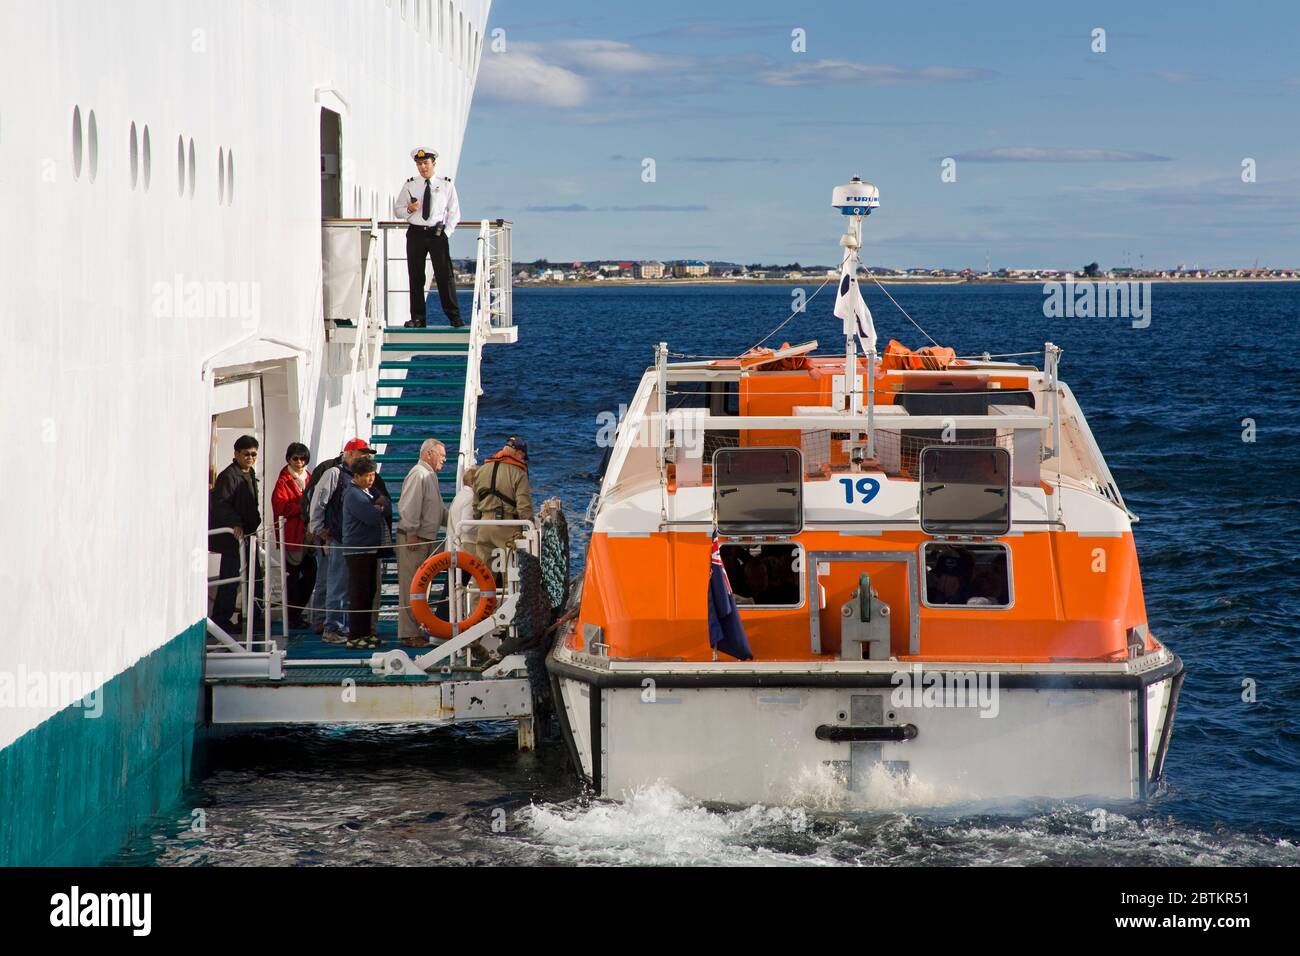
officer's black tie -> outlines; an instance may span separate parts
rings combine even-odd
[[[430,217],[431,205],[432,205],[431,184],[430,180],[426,180],[422,203],[422,218],[427,221]]]

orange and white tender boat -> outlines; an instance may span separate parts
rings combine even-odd
[[[940,801],[1018,797],[1144,799],[1159,785],[1183,675],[1182,661],[1149,632],[1130,514],[1074,396],[1057,375],[1060,350],[1047,342],[1042,369],[1014,362],[960,359],[938,347],[911,353],[894,342],[877,358],[872,320],[855,285],[862,218],[879,203],[876,188],[856,180],[835,190],[834,205],[850,217],[837,308],[846,332],[844,354],[815,355],[815,344],[754,351],[736,359],[672,363],[662,342],[621,423],[590,517],[594,524],[574,621],[560,632],[547,661],[562,728],[574,762],[597,794],[614,797],[659,780],[698,800],[781,803],[830,785],[850,796],[880,778],[922,785]],[[711,625],[727,612],[710,588],[711,564],[721,560],[752,659],[738,659],[711,648]]]

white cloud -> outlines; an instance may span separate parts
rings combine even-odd
[[[937,83],[964,82],[989,78],[997,74],[990,70],[939,66],[933,66],[916,69],[883,64],[867,64],[835,59],[821,59],[812,62],[773,68],[760,73],[758,81],[771,86],[795,86],[852,83],[883,85],[906,83]]]
[[[1209,79],[1208,75],[1185,71],[1163,70],[1146,73],[1139,75],[1163,80],[1170,83],[1181,84],[1204,81]]]
[[[598,77],[615,78],[682,74],[696,63],[689,58],[650,52],[621,41],[594,39],[575,39],[544,43],[513,43],[507,52],[483,56],[477,90],[487,99],[551,107],[571,108],[586,105],[602,83]]]
[[[587,80],[563,66],[547,62],[538,56],[515,47],[508,52],[487,54],[482,58],[476,90],[477,94],[487,98],[512,102],[557,107],[574,107],[583,105],[589,99],[591,91]]]
[[[1160,162],[1169,161],[1169,157],[1140,151],[1090,148],[1008,147],[1002,148],[968,151],[954,156],[958,161],[995,163],[1018,162]]]
[[[593,39],[575,39],[547,44],[545,49],[548,56],[556,61],[578,69],[597,73],[618,74],[631,74],[665,72],[685,68],[693,62],[687,58],[650,52],[620,41]]]

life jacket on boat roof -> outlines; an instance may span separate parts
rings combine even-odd
[[[955,352],[951,347],[929,346],[913,351],[892,338],[883,352],[881,363],[882,370],[945,370],[953,364],[956,358]]]

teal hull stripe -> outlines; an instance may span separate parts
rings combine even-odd
[[[137,827],[175,802],[194,771],[195,750],[203,723],[203,661],[206,625],[199,622],[107,682],[100,691],[102,714],[91,719],[81,706],[66,707],[0,751],[0,866],[91,866],[118,852]]]

